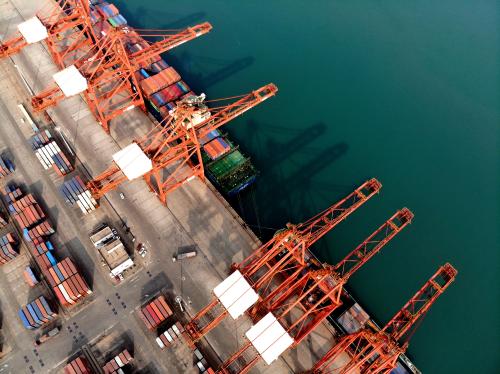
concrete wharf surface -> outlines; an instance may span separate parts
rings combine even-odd
[[[0,296],[5,340],[11,351],[0,362],[0,373],[32,373],[57,372],[84,345],[95,342],[105,335],[121,331],[133,345],[136,357],[141,357],[136,364],[146,372],[181,373],[197,372],[190,361],[180,359],[181,348],[161,351],[154,341],[154,334],[146,331],[134,312],[143,302],[161,289],[166,291],[172,298],[181,295],[188,315],[193,315],[211,300],[211,290],[228,274],[230,264],[241,260],[259,246],[258,239],[246,229],[239,218],[213,189],[195,179],[169,196],[167,207],[163,206],[142,180],[125,183],[101,201],[101,207],[89,216],[82,216],[77,208],[66,205],[58,190],[63,181],[55,173],[43,170],[26,140],[33,134],[29,125],[23,122],[16,104],[23,103],[29,108],[29,93],[20,77],[20,71],[34,93],[39,92],[51,84],[51,77],[57,70],[44,46],[40,43],[27,47],[13,58],[0,61],[0,151],[6,149],[13,157],[17,170],[9,179],[23,185],[41,201],[58,233],[53,237],[59,260],[71,253],[95,293],[84,305],[62,314],[63,330],[59,336],[35,349],[33,345],[34,334],[24,330],[16,314],[20,304],[31,300],[18,300],[10,288],[15,283],[15,279],[4,282],[14,264],[2,267]],[[112,122],[110,136],[105,133],[92,116],[82,98],[73,96],[48,112],[77,156],[77,169],[82,174],[96,175],[109,166],[114,153],[148,131],[153,124],[140,110],[132,110]],[[97,255],[88,238],[90,232],[103,220],[120,229],[124,221],[140,243],[146,243],[149,253],[144,260],[136,257],[137,267],[121,284],[115,286],[102,269]],[[310,367],[333,344],[332,328],[324,324],[296,349],[287,352],[270,366],[260,362],[252,372],[279,373],[299,372]],[[244,343],[243,334],[251,325],[248,319],[242,317],[236,321],[228,318],[208,335],[205,343],[224,361]],[[45,5],[36,0],[0,0],[0,35],[12,35],[17,24],[32,16]],[[200,255],[187,262],[172,263],[171,258],[179,246],[197,245]],[[126,234],[121,232],[130,251],[133,246]],[[123,201],[119,196],[120,192],[127,196]],[[24,283],[21,273],[17,282]],[[40,125],[43,119],[35,118]]]

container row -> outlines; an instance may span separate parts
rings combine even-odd
[[[19,254],[17,248],[19,243],[15,237],[12,233],[8,233],[0,238],[0,264],[4,264],[16,258]]]
[[[112,359],[103,366],[103,370],[105,374],[119,373],[124,371],[120,371],[121,368],[125,366],[131,362],[133,358],[128,351],[126,349]]]
[[[36,156],[46,171],[47,169],[52,168],[61,176],[68,174],[73,170],[73,167],[68,159],[48,130],[45,130],[38,133],[31,138],[31,144]]]
[[[89,366],[86,359],[83,357],[78,357],[72,361],[65,366],[64,369],[64,373],[67,374],[92,374],[92,371]]]
[[[27,267],[26,267],[23,273],[23,275],[27,284],[31,287],[32,287],[36,286],[39,282],[39,281],[30,266],[29,266]]]
[[[60,191],[68,204],[74,205],[76,204],[85,215],[95,210],[98,206],[97,201],[93,198],[91,193],[78,175],[69,180],[63,183],[64,184],[60,187]]]
[[[156,340],[157,343],[160,348],[163,349],[174,343],[177,340],[181,338],[184,331],[185,331],[183,326],[178,322],[177,322],[157,337]]]
[[[151,301],[145,306],[138,310],[138,314],[141,319],[149,330],[153,330],[165,321],[169,317],[173,314],[172,310],[166,301],[164,297],[161,295]]]
[[[21,320],[25,328],[30,329],[34,329],[40,327],[49,322],[53,320],[57,315],[50,306],[44,296],[39,297],[25,306],[21,307],[18,313]]]
[[[7,177],[5,176],[9,175],[15,171],[15,169],[14,165],[8,157],[4,155],[0,155],[0,178]]]

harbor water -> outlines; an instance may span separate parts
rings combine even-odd
[[[165,57],[196,92],[205,92],[210,99],[241,94],[270,82],[278,84],[278,95],[224,127],[261,171],[257,183],[231,201],[259,236],[266,238],[289,221],[298,223],[330,205],[369,178],[376,177],[383,183],[382,191],[312,248],[324,262],[335,263],[398,210],[407,205],[415,214],[414,222],[351,279],[349,289],[382,326],[444,262],[449,261],[460,271],[456,281],[430,311],[411,340],[408,355],[424,373],[498,373],[500,365],[499,326],[500,305],[499,252],[499,63],[498,2],[491,0],[420,1],[256,0],[240,1],[218,0],[148,1],[122,0],[114,2],[133,27],[155,29],[177,29],[209,20],[214,27],[211,33],[176,49]]]

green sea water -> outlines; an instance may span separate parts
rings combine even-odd
[[[499,302],[500,292],[499,221],[499,88],[499,3],[493,0],[415,1],[387,0],[376,1],[358,0],[209,0],[201,1],[121,0],[115,2],[131,25],[142,28],[179,28],[209,20],[215,28],[211,33],[176,49],[166,60],[180,71],[191,88],[215,98],[241,94],[273,81],[279,88],[278,95],[225,127],[262,172],[256,185],[232,203],[263,239],[289,221],[299,222],[330,205],[367,179],[375,176],[384,184],[381,192],[315,246],[314,251],[323,261],[337,262],[398,209],[407,205],[415,214],[414,222],[350,280],[350,289],[381,325],[389,319],[443,262],[449,261],[460,271],[457,280],[437,302],[412,338],[408,354],[424,373],[498,373],[500,369]]]

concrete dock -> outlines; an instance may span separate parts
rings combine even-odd
[[[58,190],[63,181],[53,173],[43,170],[27,141],[33,132],[22,116],[17,106],[21,102],[29,107],[30,89],[36,93],[51,85],[51,76],[58,71],[42,43],[27,47],[17,55],[0,63],[0,150],[8,150],[18,169],[7,181],[15,181],[22,184],[42,201],[57,230],[54,240],[60,259],[65,252],[74,257],[94,291],[92,298],[79,309],[63,315],[63,331],[57,338],[37,348],[33,346],[34,335],[23,328],[16,315],[18,307],[29,300],[19,300],[19,293],[10,289],[23,282],[22,275],[17,280],[15,275],[26,253],[17,262],[3,266],[0,272],[0,297],[5,339],[11,350],[0,363],[0,373],[29,373],[56,372],[83,346],[110,332],[121,331],[132,341],[143,368],[156,373],[177,373],[198,372],[195,367],[179,359],[175,351],[161,351],[154,341],[155,337],[144,329],[134,312],[145,300],[160,290],[166,290],[173,298],[180,295],[186,308],[186,317],[194,314],[212,299],[211,290],[228,274],[230,264],[241,260],[259,246],[259,240],[244,225],[237,215],[209,185],[193,180],[169,196],[167,206],[163,206],[142,180],[125,183],[101,201],[101,207],[91,215],[82,216],[77,208],[66,205]],[[76,170],[87,177],[97,175],[110,165],[113,154],[152,128],[151,120],[137,108],[112,121],[110,137],[95,120],[80,96],[68,99],[49,111],[58,131],[65,137],[77,157]],[[104,220],[120,230],[125,222],[139,243],[145,243],[149,251],[145,259],[137,258],[137,270],[116,287],[101,267],[98,256],[88,237],[91,231]],[[309,368],[331,346],[333,339],[331,328],[325,324],[321,326],[297,349],[287,352],[269,367],[262,362],[253,371],[264,373],[278,373],[299,372]],[[244,332],[250,327],[250,321],[242,317],[236,322],[228,318],[207,336],[206,343],[223,361],[242,345]],[[17,24],[30,17],[42,6],[38,0],[3,0],[0,4],[0,34],[9,36],[13,33]],[[177,248],[194,244],[201,254],[187,262],[172,263],[171,259]],[[125,232],[120,235],[128,241],[129,249],[134,247]],[[37,124],[44,125],[43,117],[35,117]]]

